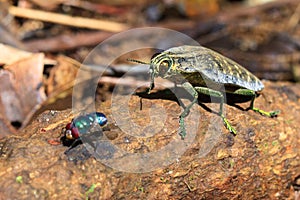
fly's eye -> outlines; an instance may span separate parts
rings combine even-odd
[[[160,63],[159,68],[159,74],[163,74],[162,75],[166,73],[169,69],[170,68],[172,63],[171,62],[170,60],[164,60]]]
[[[72,131],[70,130],[66,130],[65,134],[66,138],[71,140],[74,139],[72,135]]]

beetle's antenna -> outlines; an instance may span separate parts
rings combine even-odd
[[[151,63],[148,63],[141,61],[133,59],[129,59],[131,58],[127,59],[127,61],[134,62],[141,64],[149,65]]]

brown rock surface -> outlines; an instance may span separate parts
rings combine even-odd
[[[194,106],[200,112],[200,118],[198,122],[192,122],[190,124],[199,123],[196,136],[189,147],[180,158],[168,166],[151,172],[141,173],[132,173],[120,172],[104,165],[92,157],[75,162],[69,161],[64,152],[67,148],[61,145],[54,145],[53,141],[60,138],[61,130],[74,116],[69,109],[61,112],[48,111],[44,112],[17,136],[9,136],[0,140],[0,199],[83,199],[87,197],[91,199],[294,199],[297,193],[292,185],[295,178],[300,175],[300,115],[300,85],[292,83],[280,83],[265,82],[266,87],[263,94],[256,101],[256,106],[265,110],[282,110],[277,118],[267,118],[251,111],[244,111],[236,107],[226,105],[226,116],[239,133],[235,136],[231,135],[223,126],[218,128],[211,128],[211,119],[215,114],[208,112],[199,106]],[[153,112],[153,118],[148,118],[149,108],[153,105],[163,105],[166,112],[166,121],[159,133],[150,138],[142,138],[138,139],[128,136],[114,125],[110,100],[103,102],[98,110],[106,114],[111,124],[111,129],[104,132],[112,141],[112,143],[130,152],[143,153],[159,149],[173,140],[180,138],[177,134],[178,126],[178,116],[181,111],[179,106],[175,101],[160,99],[143,99],[143,110],[139,111],[139,100],[138,96],[133,96],[128,106],[130,111],[128,116],[141,126],[148,124],[151,119],[156,120],[156,125],[161,126],[159,118],[162,114]],[[250,103],[240,104],[245,109]],[[214,143],[211,147],[207,141]]]

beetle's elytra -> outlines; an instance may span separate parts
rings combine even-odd
[[[148,93],[154,88],[154,78],[159,76],[172,81],[178,84],[181,84],[183,88],[193,96],[193,101],[184,109],[179,118],[180,130],[180,134],[183,140],[186,134],[184,119],[188,114],[190,109],[198,100],[198,93],[202,93],[214,97],[220,98],[220,107],[219,114],[228,130],[236,135],[236,131],[230,124],[223,114],[224,92],[247,96],[251,96],[251,100],[249,109],[266,116],[273,117],[277,115],[280,111],[275,111],[267,112],[254,107],[254,102],[257,92],[261,91],[264,87],[263,83],[254,75],[236,62],[210,49],[200,46],[180,46],[178,47],[174,47],[153,56],[150,62],[150,72],[151,82]],[[146,63],[136,60],[129,59],[132,61],[144,64]]]

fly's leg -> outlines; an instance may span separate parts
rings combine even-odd
[[[256,99],[256,95],[255,91],[254,91],[247,89],[240,89],[236,90],[233,94],[237,94],[246,96],[250,96],[252,97],[249,108],[248,109],[252,110],[261,114],[262,115],[264,115],[270,117],[276,117],[279,113],[280,111],[279,110],[273,111],[268,112],[254,107],[254,100]]]
[[[65,154],[66,154],[72,149],[78,145],[82,143],[82,142],[81,138],[76,138],[78,139],[75,139],[69,147],[64,153]]]
[[[224,97],[222,93],[218,91],[209,88],[203,87],[195,87],[196,91],[203,94],[213,97],[221,99],[220,100],[220,104],[219,115],[222,119],[226,127],[231,133],[235,134],[237,133],[236,131],[228,121],[226,117],[225,117],[223,113]]]

